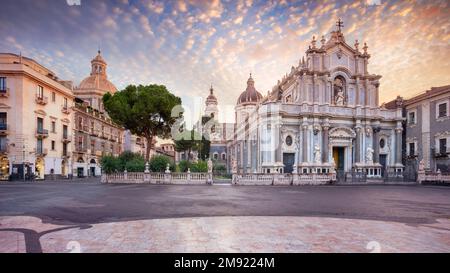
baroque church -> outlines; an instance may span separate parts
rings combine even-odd
[[[305,55],[282,77],[264,98],[255,88],[255,81],[251,75],[247,82],[247,89],[239,96],[235,109],[235,123],[232,127],[233,133],[223,134],[221,145],[226,146],[227,167],[235,173],[270,173],[327,174],[331,172],[346,173],[353,172],[364,173],[370,177],[381,177],[385,171],[399,175],[403,172],[402,157],[402,109],[387,109],[379,106],[380,75],[370,73],[368,67],[370,56],[366,42],[361,48],[357,39],[352,46],[345,40],[342,30],[342,21],[338,20],[336,31],[332,31],[328,40],[323,36],[319,42],[314,36]],[[212,108],[207,99],[207,110]]]

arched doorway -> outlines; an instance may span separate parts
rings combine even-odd
[[[90,170],[89,175],[91,176],[95,176],[96,174],[96,161],[95,159],[91,159],[90,162]]]
[[[36,160],[35,175],[36,175],[38,179],[44,179],[45,166],[45,162],[43,158],[42,157],[38,157]]]
[[[4,156],[0,158],[0,180],[8,180],[9,178],[9,161],[7,157],[5,156]]]
[[[84,161],[82,157],[79,157],[77,160],[76,169],[77,177],[84,177],[84,166],[83,168],[84,164]]]

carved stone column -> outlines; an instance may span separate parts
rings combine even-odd
[[[362,128],[359,126],[358,125],[355,129],[356,133],[355,148],[355,161],[356,163],[360,163],[361,161],[361,156],[360,158],[361,152],[361,134]]]
[[[302,157],[302,162],[306,163],[307,161],[308,163],[308,125],[305,121],[302,125],[303,138]]]
[[[322,126],[322,132],[323,142],[322,140],[323,145],[322,162],[327,163],[329,162],[329,125],[330,124],[326,123]]]
[[[282,146],[282,139],[281,124],[279,123],[275,125],[276,130],[277,130],[276,135],[277,143],[276,141],[275,158],[275,162],[281,162]]]
[[[402,134],[403,128],[399,127],[398,126],[395,130],[396,136],[396,152],[395,163],[398,164],[402,164]]]
[[[375,127],[374,129],[373,127],[373,143],[374,155],[373,159],[374,163],[379,163],[379,148],[380,150],[379,143],[379,135],[380,129],[379,127]]]
[[[359,79],[360,78],[356,77],[355,87],[356,97],[356,101],[355,105],[360,105],[360,92],[359,83]]]

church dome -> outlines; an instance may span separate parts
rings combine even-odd
[[[97,56],[92,59],[91,62],[92,69],[90,75],[86,78],[82,80],[77,89],[80,90],[97,90],[105,92],[108,92],[112,94],[116,92],[117,88],[107,78],[106,70],[107,64],[101,55],[99,50]]]
[[[250,73],[250,76],[247,82],[247,87],[245,91],[241,93],[241,94],[238,99],[237,103],[238,105],[245,104],[256,104],[262,99],[262,95],[255,89],[254,85],[254,81]]]

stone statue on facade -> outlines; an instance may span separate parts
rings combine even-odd
[[[208,172],[209,173],[211,173],[213,170],[213,164],[211,159],[209,158],[207,162]]]
[[[343,106],[345,101],[344,89],[345,83],[344,85],[344,80],[339,77],[337,77],[334,81],[333,85],[334,93],[334,100],[335,104],[339,106]]]
[[[314,159],[315,163],[321,163],[321,152],[320,148],[318,144],[317,143],[314,147]]]
[[[165,173],[170,173],[170,165],[171,164],[167,163]]]
[[[237,173],[237,162],[235,158],[233,156],[232,161],[232,173]]]
[[[344,94],[342,89],[340,87],[338,91],[339,92],[337,92],[335,100],[335,104],[339,106],[343,106],[344,104]]]
[[[331,173],[336,173],[336,163],[334,157],[332,157],[331,160]]]
[[[421,159],[419,163],[418,170],[419,172],[423,172],[425,169],[425,164],[423,158],[422,161]]]
[[[369,163],[373,163],[373,156],[374,150],[370,147],[368,147],[366,153],[366,162]]]

